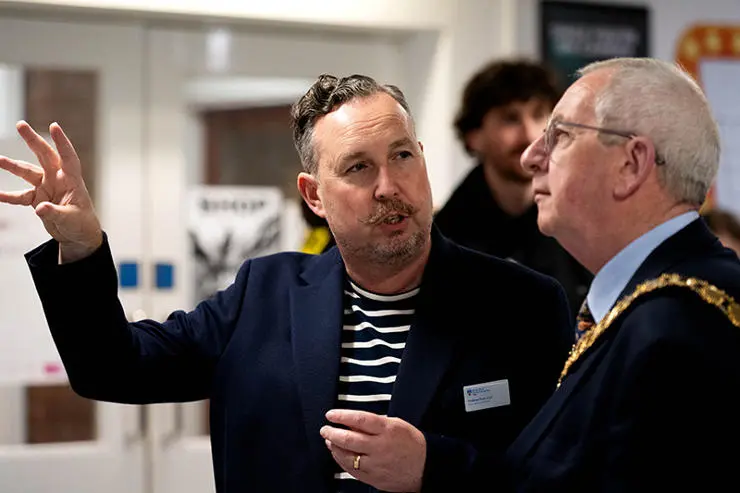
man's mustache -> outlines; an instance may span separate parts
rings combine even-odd
[[[380,223],[387,217],[394,214],[409,216],[413,215],[416,211],[416,208],[409,204],[399,199],[394,198],[382,201],[371,215],[360,221],[366,224],[373,225]]]

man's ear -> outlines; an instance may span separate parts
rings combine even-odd
[[[324,219],[326,216],[322,201],[318,193],[318,181],[315,176],[305,172],[301,172],[298,176],[297,181],[297,186],[300,193],[304,200],[315,214]]]
[[[625,158],[619,170],[619,177],[614,192],[615,198],[624,200],[634,194],[649,178],[652,174],[656,166],[656,154],[654,145],[650,140],[644,137],[638,136],[631,139],[625,146]]]

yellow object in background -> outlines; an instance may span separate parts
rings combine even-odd
[[[321,254],[330,241],[331,237],[330,230],[326,227],[317,227],[309,229],[301,251],[308,254]]]

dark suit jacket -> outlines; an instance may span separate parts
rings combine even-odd
[[[331,492],[335,464],[318,431],[326,423],[325,412],[336,406],[345,269],[337,248],[319,256],[287,253],[247,261],[240,270],[233,285],[188,313],[175,312],[162,324],[150,321],[128,324],[117,296],[116,273],[107,242],[92,256],[71,264],[57,265],[57,245],[51,241],[26,255],[54,338],[75,391],[88,398],[127,403],[143,403],[211,399],[211,435],[216,483],[218,492]],[[456,491],[468,481],[475,487],[474,466],[501,454],[552,392],[568,347],[563,335],[571,333],[564,294],[555,281],[516,265],[458,247],[434,231],[431,256],[422,283],[417,309],[390,403],[389,415],[404,419],[425,433],[428,447],[424,481],[425,491]],[[511,405],[465,413],[462,386],[501,380],[509,380]]]
[[[581,357],[561,386],[512,446],[508,455],[513,471],[514,490],[524,492],[549,492],[736,491],[740,488],[737,468],[740,439],[740,327],[734,326],[720,310],[685,288],[663,288],[639,298]],[[661,244],[644,262],[625,289],[624,294],[632,293],[638,284],[667,272],[707,280],[740,301],[740,263],[734,253],[723,247],[698,219]]]

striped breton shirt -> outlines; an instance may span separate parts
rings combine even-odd
[[[364,290],[351,281],[346,280],[344,295],[344,310],[337,408],[361,410],[385,416],[388,410],[389,403],[415,310],[415,301],[419,288],[398,295],[380,295]],[[361,483],[337,466],[337,491],[342,493],[368,492],[368,486]]]

